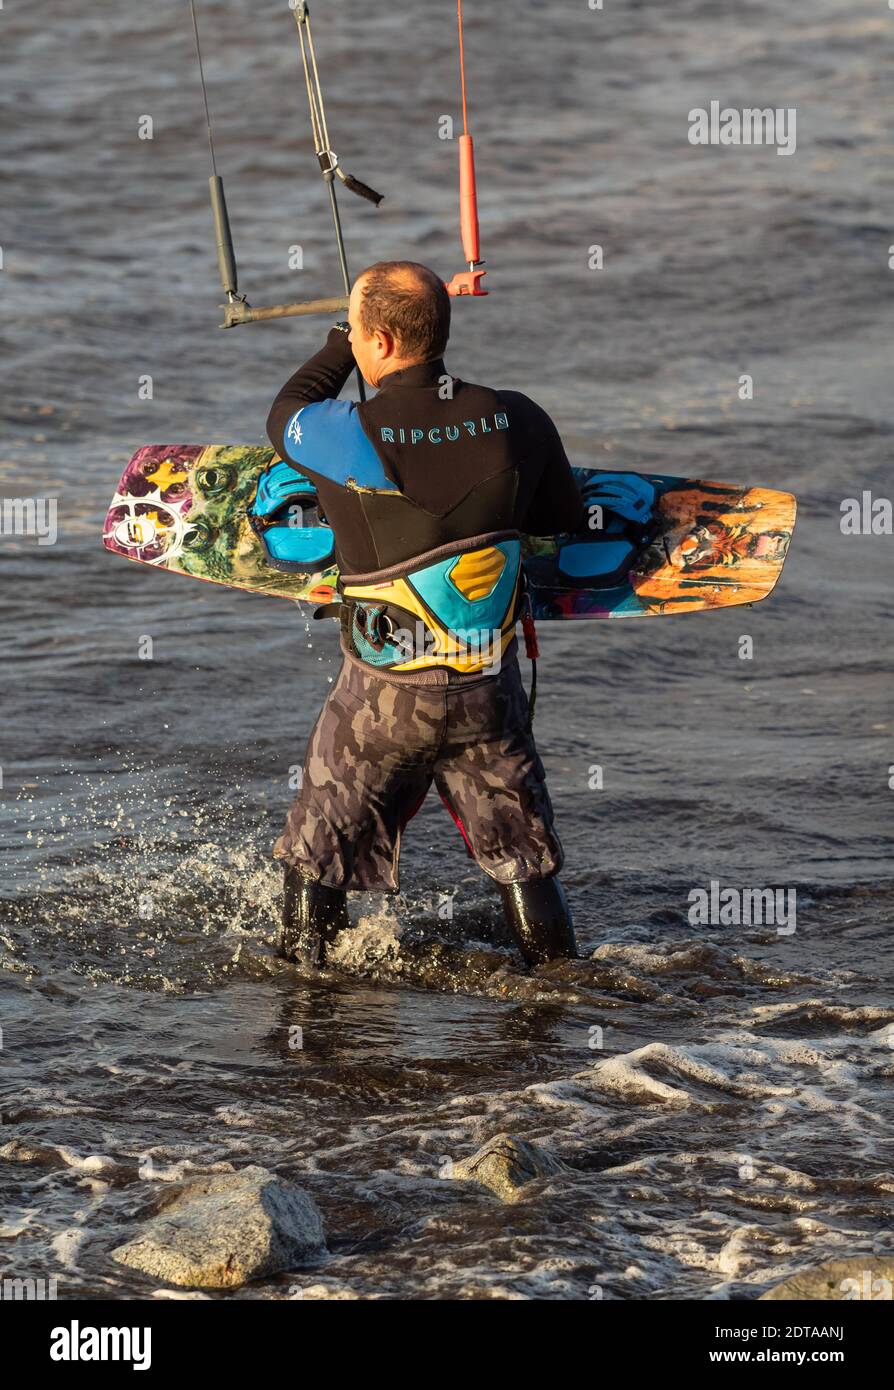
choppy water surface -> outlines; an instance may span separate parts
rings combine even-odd
[[[145,441],[260,439],[269,399],[322,331],[306,321],[217,333],[201,110],[186,6],[92,0],[85,11],[46,1],[5,10],[2,99],[7,157],[16,170],[0,212],[4,301],[0,495],[59,497],[59,544],[2,536],[2,836],[0,1265],[16,1274],[58,1274],[61,1295],[146,1296],[154,1286],[108,1258],[167,1181],[227,1165],[263,1164],[304,1183],[324,1209],[330,1258],[238,1296],[589,1298],[751,1297],[804,1263],[874,1250],[890,1229],[894,996],[891,987],[891,537],[841,537],[840,498],[890,488],[890,224],[894,195],[889,86],[893,19],[865,0],[820,0],[806,16],[779,1],[728,10],[691,0],[673,6],[469,5],[470,68],[492,298],[458,307],[450,364],[459,374],[529,391],[555,415],[574,461],[759,482],[798,493],[800,525],[779,591],[766,605],[670,622],[545,628],[537,728],[569,861],[565,877],[587,959],[522,977],[501,932],[497,900],[434,801],[406,837],[402,898],[359,900],[339,972],[308,980],[274,958],[279,875],[268,852],[290,795],[288,779],[336,667],[336,637],[283,604],[145,572],[104,554],[97,537],[111,488],[129,454]],[[381,211],[342,199],[353,264],[408,253],[457,270],[453,147],[437,139],[437,117],[457,107],[452,7],[410,1],[369,9],[333,0],[314,18],[335,143],[347,167],[389,195]],[[283,5],[205,3],[206,69],[245,288],[257,302],[337,290],[324,192],[314,177],[297,57]],[[500,1129],[541,1141],[569,1170],[510,1209],[443,1174]],[[798,106],[798,153],[689,147],[685,115],[711,101]],[[797,930],[689,924],[688,894],[710,884],[797,889]],[[306,251],[300,284],[285,266],[293,242]],[[587,270],[588,247],[605,245],[606,270]],[[755,400],[737,399],[740,373],[754,375]],[[139,377],[149,373],[155,399],[138,400]],[[154,660],[137,657],[144,634],[154,637]],[[148,112],[156,139],[135,138]]]

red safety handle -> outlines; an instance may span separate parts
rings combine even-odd
[[[460,168],[460,224],[465,261],[471,265],[477,264],[481,260],[480,251],[476,177],[475,170],[473,138],[468,134],[463,134],[459,140]]]

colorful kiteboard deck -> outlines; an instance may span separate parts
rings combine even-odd
[[[554,620],[650,616],[754,603],[770,594],[780,575],[794,526],[797,505],[791,493],[666,476],[574,469],[588,512],[587,528],[577,536],[525,539],[525,567],[535,620]],[[316,605],[335,599],[338,571],[330,549],[331,533],[317,514],[313,486],[300,476],[301,507],[291,506],[283,524],[297,530],[295,554],[311,556],[306,564],[292,560],[285,571],[271,564],[263,528],[249,516],[261,477],[268,477],[277,461],[270,447],[243,445],[146,445],[133,456],[119,482],[105,521],[103,540],[108,550],[150,566],[228,586]]]

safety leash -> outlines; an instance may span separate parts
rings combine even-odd
[[[521,619],[526,654],[532,665],[532,675],[531,688],[529,696],[529,704],[528,727],[532,727],[536,702],[537,680],[537,661],[539,657],[539,646],[531,603],[530,594],[526,593],[524,597],[524,606]]]

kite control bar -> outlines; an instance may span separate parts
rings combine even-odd
[[[211,158],[210,196],[214,221],[216,250],[221,283],[226,296],[224,328],[294,316],[341,313],[347,310],[350,282],[335,187],[336,178],[350,191],[378,206],[383,198],[369,186],[342,170],[330,141],[311,29],[309,6],[305,0],[291,0],[290,5],[298,29],[315,152],[329,196],[344,292],[342,296],[254,308],[239,291],[236,260],[222,177],[218,175],[194,0],[190,2]],[[462,0],[457,0],[457,10],[464,133],[459,137],[460,179],[460,226],[463,250],[468,269],[457,272],[445,286],[451,297],[480,297],[488,294],[481,282],[486,272],[480,254],[480,245],[474,148],[469,129],[464,54]],[[358,374],[361,400],[365,394]]]
[[[349,303],[347,296],[339,296],[281,305],[253,308],[242,297],[223,306],[225,313],[225,319],[220,328],[229,328],[245,323],[258,322],[287,317],[320,314],[329,315],[346,311]]]
[[[190,4],[211,158],[210,196],[214,221],[216,250],[221,284],[226,297],[224,322],[220,326],[226,329],[242,324],[295,316],[338,313],[347,310],[350,285],[334,185],[335,176],[352,192],[378,205],[383,198],[366,184],[342,170],[330,142],[311,31],[309,9],[304,0],[297,0],[292,7],[298,29],[309,104],[315,151],[324,180],[327,184],[334,221],[344,292],[342,296],[255,308],[239,293],[237,266],[222,177],[217,174],[213,133],[204,74],[195,0],[190,0]],[[362,380],[358,375],[361,398],[364,394]]]

